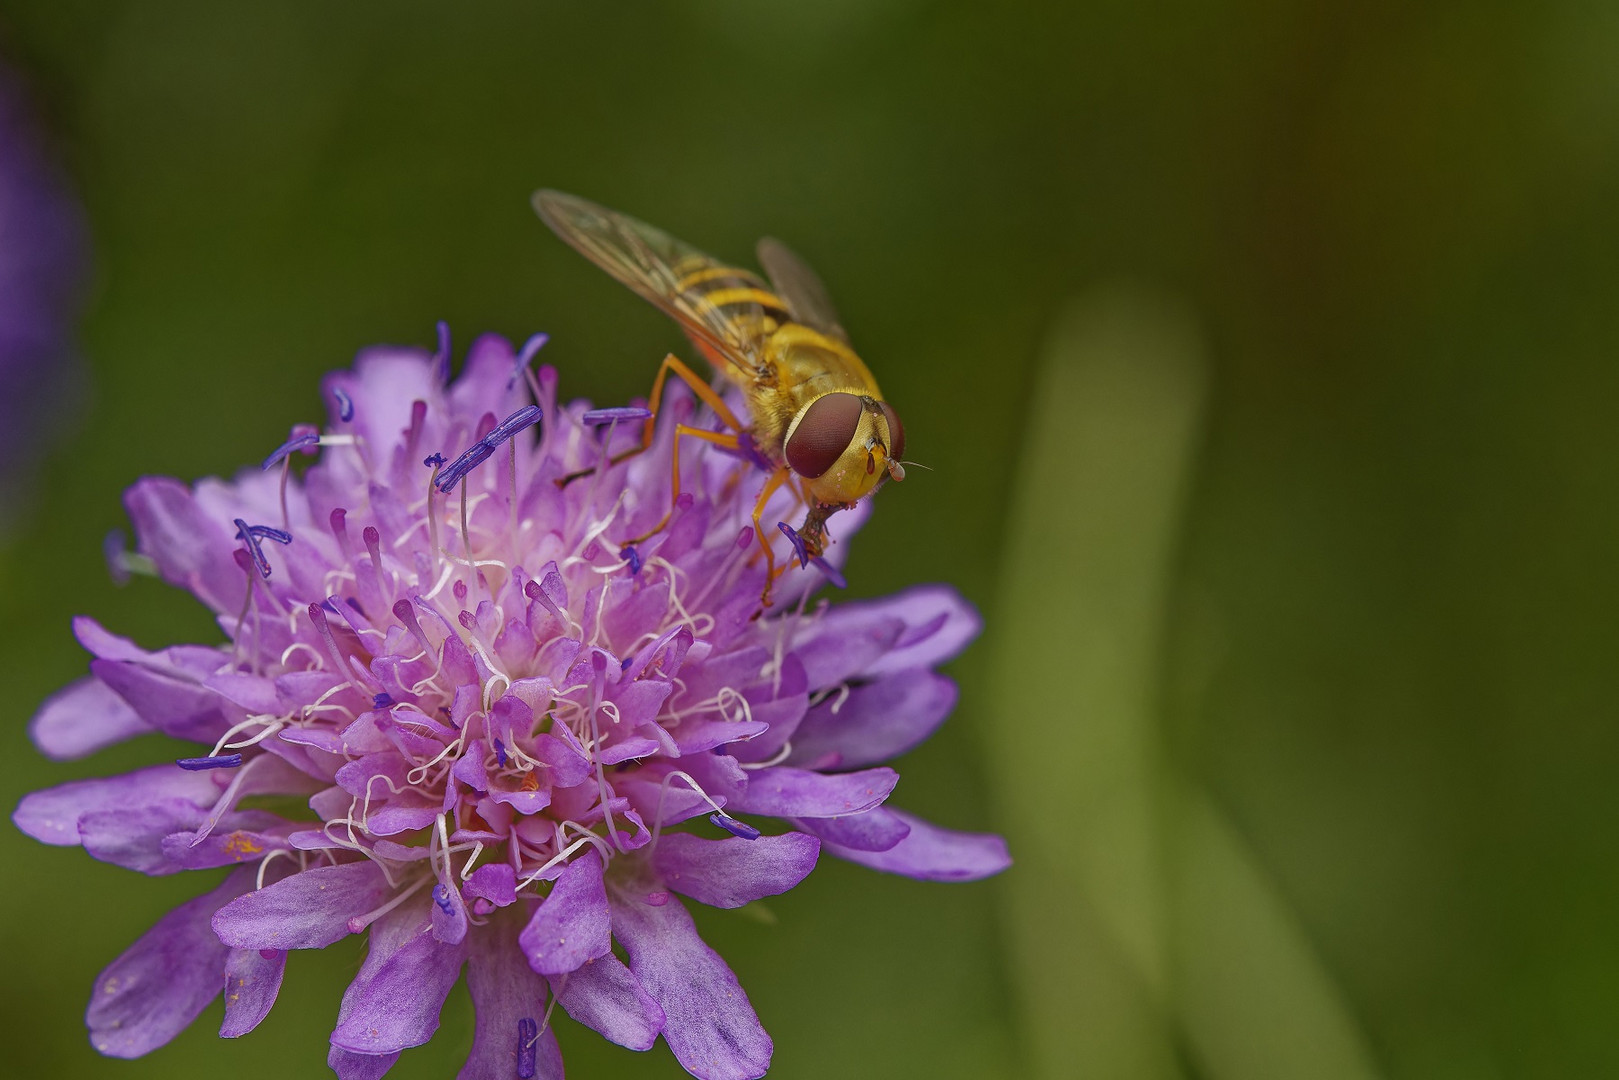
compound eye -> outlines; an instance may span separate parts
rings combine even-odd
[[[862,402],[857,395],[845,392],[831,392],[817,399],[808,406],[786,441],[784,449],[788,465],[801,476],[813,479],[825,474],[848,449],[855,438],[863,410]]]
[[[896,461],[903,458],[905,439],[903,426],[896,412],[884,401],[879,404],[888,426],[891,441],[888,447],[888,457]]]

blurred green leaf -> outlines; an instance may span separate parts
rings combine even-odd
[[[1052,331],[1029,414],[1028,441],[1013,497],[995,666],[995,698],[1004,711],[991,743],[999,796],[1019,862],[1007,881],[1016,973],[1033,1076],[1205,1076],[1225,1080],[1277,1077],[1365,1078],[1373,1075],[1354,1023],[1264,874],[1217,812],[1168,764],[1158,716],[1165,631],[1184,500],[1204,395],[1203,357],[1197,328],[1183,307],[1141,288],[1117,287],[1093,292],[1070,307]]]

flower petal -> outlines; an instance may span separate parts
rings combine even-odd
[[[701,1080],[755,1080],[768,1070],[773,1047],[738,980],[718,955],[701,940],[683,903],[672,898],[659,905],[647,904],[644,895],[615,892],[612,908],[614,933],[627,952],[632,973],[665,1013],[663,1035],[682,1067]]]
[[[860,814],[842,817],[794,819],[794,827],[820,838],[828,844],[863,851],[887,851],[904,839],[910,833],[910,826],[887,807],[877,807]]]
[[[266,1016],[277,998],[285,970],[286,952],[279,950],[249,950],[231,949],[225,967],[225,1016],[219,1032],[222,1038],[237,1038],[253,1030]]]
[[[437,1029],[442,1004],[458,978],[465,954],[465,946],[443,944],[434,937],[426,910],[409,903],[381,917],[371,927],[368,955],[343,997],[337,1026],[331,1036],[332,1045],[361,1054],[383,1054],[426,1043]]]
[[[876,768],[853,773],[828,775],[790,767],[776,767],[756,771],[750,776],[746,790],[726,808],[733,810],[784,817],[832,817],[859,813],[882,803],[898,783],[898,774],[888,768]]]
[[[220,614],[240,606],[247,582],[231,556],[234,547],[227,529],[201,509],[184,483],[165,477],[146,477],[136,482],[125,494],[125,504],[135,529],[138,551],[152,558],[164,580],[187,589]]]
[[[228,815],[221,823],[222,829],[216,829],[198,843],[194,832],[181,831],[163,837],[160,842],[162,854],[174,865],[183,869],[205,869],[259,860],[269,851],[290,849],[291,845],[285,834],[289,828],[272,815],[256,811],[249,811]],[[274,833],[265,830],[273,824],[281,830]]]
[[[558,975],[572,971],[587,961],[610,952],[611,919],[602,874],[602,860],[593,847],[567,863],[551,890],[520,935],[520,945],[533,970],[541,974]]]
[[[187,1027],[221,991],[228,950],[213,934],[209,918],[222,904],[253,886],[254,872],[244,867],[232,873],[217,889],[184,903],[166,915],[98,976],[86,1016],[91,1043],[99,1052],[112,1057],[136,1058],[166,1044]]]
[[[124,700],[97,678],[88,677],[71,684],[45,701],[30,723],[30,737],[43,753],[56,760],[70,760],[84,757],[107,746],[153,730]]]
[[[167,857],[163,850],[162,841],[169,834],[198,828],[209,814],[206,809],[182,800],[166,800],[165,802],[126,810],[109,810],[86,814],[79,819],[81,841],[87,852],[96,859],[151,875],[174,873],[183,868]]]
[[[636,1051],[650,1050],[664,1026],[664,1013],[628,968],[615,956],[608,954],[586,963],[568,975],[553,977],[551,981],[559,1003],[572,1019],[595,1030],[610,1041]]]
[[[545,979],[529,967],[517,942],[521,919],[518,912],[506,912],[475,934],[469,946],[467,980],[475,1012],[475,1033],[471,1052],[457,1080],[474,1080],[523,1076],[519,1067],[527,1058],[520,1053],[520,1024],[524,1019],[534,1023],[537,1036],[532,1076],[562,1080],[561,1055],[549,1026],[541,1033],[537,1025],[545,1020],[548,989]],[[547,1063],[554,1063],[554,1071],[548,1071]]]
[[[213,691],[178,674],[177,669],[163,668],[140,661],[97,659],[91,662],[92,673],[125,701],[137,715],[152,727],[176,738],[197,742],[214,742],[230,725],[224,709],[236,709]]]
[[[814,837],[795,832],[749,840],[736,837],[718,840],[706,840],[688,833],[663,834],[653,854],[653,865],[668,888],[714,907],[735,908],[763,897],[786,892],[802,881],[815,866],[821,843]]]
[[[219,909],[212,926],[222,942],[237,949],[270,949],[323,948],[352,933],[349,920],[377,908],[393,891],[381,869],[373,862],[364,861],[304,870],[242,897]]]
[[[380,1080],[397,1061],[400,1055],[398,1051],[380,1055],[358,1054],[333,1045],[329,1050],[328,1063],[340,1080]]]
[[[910,827],[909,835],[887,851],[864,851],[827,841],[822,846],[828,853],[871,868],[925,880],[946,881],[967,881],[990,877],[1012,865],[1004,838],[997,835],[959,832],[942,828],[900,811],[883,809]]]
[[[430,914],[434,936],[442,942],[453,945],[461,943],[466,937],[469,925],[463,895],[451,877],[447,880],[441,867],[439,882],[432,890],[432,904]]]
[[[515,872],[508,863],[488,863],[477,868],[467,879],[463,887],[464,896],[468,898],[481,898],[501,907],[512,904],[516,901],[515,886]]]
[[[179,800],[195,805],[204,811],[214,804],[222,790],[213,773],[184,771],[171,763],[147,768],[119,776],[95,778],[71,782],[24,796],[11,817],[21,831],[42,842],[58,846],[71,846],[81,844],[78,822],[85,814],[118,809],[129,811]]]
[[[922,585],[877,602],[886,613],[896,615],[906,622],[906,629],[892,649],[865,668],[863,674],[872,677],[893,674],[910,668],[933,667],[954,657],[976,638],[982,628],[982,619],[975,608],[952,587],[945,585]]]
[[[935,731],[958,700],[954,681],[921,667],[853,688],[846,697],[835,696],[811,709],[792,737],[791,764],[808,767],[857,768],[886,761],[919,745]]]
[[[803,640],[795,642],[793,650],[803,664],[811,688],[829,687],[860,674],[879,656],[891,649],[905,631],[905,623],[901,618],[885,613],[880,602],[840,605],[830,609],[810,626]]]

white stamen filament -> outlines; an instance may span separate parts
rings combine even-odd
[[[763,762],[753,763],[739,763],[740,768],[751,771],[764,769],[773,767],[782,763],[791,757],[793,748],[791,742],[787,741],[778,752],[769,759]]]

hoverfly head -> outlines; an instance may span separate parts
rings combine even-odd
[[[904,471],[898,461],[903,449],[904,433],[896,413],[887,403],[851,391],[835,391],[821,395],[802,408],[789,427],[783,444],[788,467],[807,480],[810,493],[823,503],[854,503],[888,478],[903,479]]]

